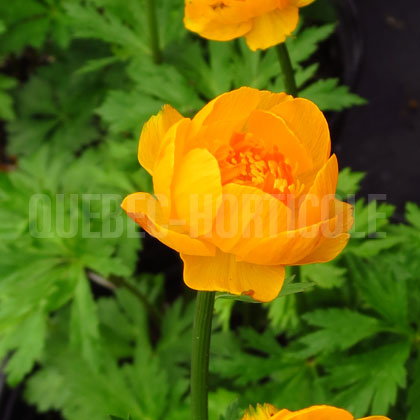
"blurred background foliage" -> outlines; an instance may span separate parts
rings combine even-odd
[[[25,400],[41,413],[39,418],[78,420],[130,419],[135,420],[181,420],[189,416],[188,383],[192,317],[192,295],[178,278],[175,288],[163,274],[156,273],[166,263],[156,258],[154,274],[142,268],[142,234],[118,207],[126,193],[151,190],[150,176],[136,163],[137,140],[143,123],[167,102],[186,115],[192,115],[207,101],[225,91],[245,85],[282,92],[283,87],[274,51],[252,53],[241,40],[228,43],[205,42],[186,32],[182,24],[183,0],[161,0],[157,2],[163,65],[152,63],[143,0],[17,0],[0,4],[0,111],[2,138],[0,184],[0,356],[8,386],[22,385]],[[355,203],[356,222],[350,244],[339,258],[329,264],[305,266],[284,295],[268,305],[250,304],[221,297],[217,301],[212,343],[210,411],[211,419],[238,420],[238,410],[261,401],[292,409],[325,403],[346,407],[359,417],[372,413],[388,415],[394,420],[418,420],[420,416],[420,283],[420,207],[410,203],[406,207],[406,224],[392,224],[393,206],[359,199]],[[319,48],[336,31],[336,13],[329,2],[321,0],[305,10],[304,23],[288,42],[301,96],[314,100],[324,111],[338,111],[365,102],[340,83],[340,74],[325,74],[319,63]],[[344,197],[357,193],[363,174],[344,169],[340,175],[338,194]]]

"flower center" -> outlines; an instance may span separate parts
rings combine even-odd
[[[295,194],[300,187],[298,180],[295,180],[293,175],[294,169],[288,159],[274,146],[273,150],[266,150],[261,142],[250,134],[246,133],[234,133],[230,141],[230,144],[218,150],[216,154],[222,174],[222,183],[225,184],[232,182],[240,184],[254,186],[268,193],[275,195],[286,195],[291,193]]]

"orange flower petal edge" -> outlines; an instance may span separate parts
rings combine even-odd
[[[277,297],[284,283],[285,266],[327,262],[336,257],[346,245],[353,222],[351,206],[335,198],[339,164],[335,155],[330,156],[331,145],[328,125],[321,111],[310,100],[296,99],[283,93],[273,93],[245,87],[221,95],[206,105],[191,119],[185,118],[169,106],[165,106],[160,113],[144,125],[139,144],[139,161],[153,177],[154,195],[136,192],[125,198],[122,207],[133,220],[162,242],[180,253],[184,264],[184,281],[192,289],[210,291],[223,291],[238,295],[244,294],[264,303]]]
[[[241,420],[355,420],[352,414],[343,409],[326,405],[314,406],[297,411],[290,411],[285,409],[279,410],[275,407],[267,403],[263,405],[258,404],[255,410],[252,406],[246,411]],[[358,420],[390,420],[388,417],[382,416],[371,416]]]
[[[186,0],[184,23],[186,28],[207,39],[219,41],[226,41],[244,36],[249,47],[253,50],[266,49],[282,42],[296,29],[299,19],[299,8],[309,5],[315,0]]]

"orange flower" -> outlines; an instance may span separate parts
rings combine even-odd
[[[321,111],[310,100],[296,99],[283,93],[274,93],[248,88],[242,88],[222,95],[209,103],[192,119],[184,118],[169,105],[146,123],[141,134],[138,155],[140,163],[153,176],[154,196],[141,192],[129,195],[122,204],[123,209],[150,234],[180,253],[184,263],[184,282],[195,290],[220,291],[248,295],[259,301],[269,301],[277,297],[283,283],[286,265],[297,265],[330,261],[340,253],[347,243],[352,222],[352,206],[334,199],[338,174],[336,155],[330,156],[330,137],[327,123]]]
[[[262,406],[258,404],[256,410],[252,407],[248,410],[245,413],[241,420],[354,420],[354,417],[346,410],[330,406],[323,405],[321,406],[315,406],[294,412],[284,409],[280,411],[270,404],[265,404]],[[358,420],[389,420],[389,418],[382,416],[371,416]]]
[[[208,39],[219,41],[226,41],[245,36],[248,45],[252,50],[265,49],[283,42],[296,29],[299,18],[299,8],[311,3],[315,0],[185,0],[185,16],[184,21],[186,28]]]

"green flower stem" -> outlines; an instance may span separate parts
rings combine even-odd
[[[294,97],[298,97],[298,91],[295,78],[294,72],[291,61],[290,56],[286,45],[283,41],[283,43],[277,45],[276,49],[282,72],[283,80],[286,92]]]
[[[146,0],[146,9],[149,28],[150,36],[150,46],[152,51],[154,63],[158,64],[162,61],[160,46],[159,45],[159,36],[157,19],[156,10],[156,0]]]
[[[192,420],[208,420],[208,381],[209,359],[211,332],[212,320],[215,297],[215,292],[198,291],[197,295],[194,318],[192,346],[191,369],[191,406]]]

